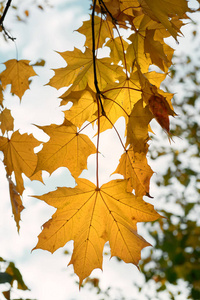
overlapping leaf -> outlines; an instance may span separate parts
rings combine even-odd
[[[0,137],[0,151],[3,151],[4,156],[4,160],[3,160],[8,176],[11,176],[13,171],[15,176],[16,182],[16,189],[18,193],[22,194],[24,190],[24,187],[22,175],[24,173],[27,177],[31,177],[35,169],[37,162],[37,157],[34,151],[35,147],[39,146],[40,142],[34,138],[32,134],[28,135],[29,134],[20,134],[18,130],[12,134],[10,139],[4,137]]]
[[[73,103],[73,106],[69,109],[65,111],[65,118],[71,122],[76,126],[79,128],[82,126],[85,121],[89,121],[90,122],[94,121],[96,117],[93,115],[96,113],[97,109],[97,104],[96,95],[93,91],[89,89],[85,89],[84,91],[71,92],[68,96],[64,97],[63,98],[62,103],[63,105],[68,103],[71,102]]]
[[[153,1],[149,0],[138,0],[142,7],[144,12],[145,13],[151,17],[152,19],[162,23],[176,40],[179,29],[170,20],[172,15],[178,15],[180,19],[184,17],[184,15],[189,9],[186,1],[184,0],[162,0],[164,1],[157,0]]]
[[[22,203],[22,200],[20,195],[15,185],[9,176],[8,175],[9,189],[11,202],[12,208],[12,210],[16,224],[19,233],[20,226],[19,223],[21,219],[21,212],[23,211],[24,207]]]
[[[96,148],[89,138],[89,137],[83,134],[77,132],[77,128],[69,121],[66,119],[62,125],[54,125],[40,127],[44,132],[50,136],[50,140],[44,144],[43,148],[38,154],[38,161],[35,173],[41,170],[47,170],[50,174],[60,167],[67,167],[75,178],[79,176],[83,170],[87,168],[87,160],[88,156],[96,152]]]
[[[11,111],[9,109],[5,108],[0,114],[0,128],[2,132],[3,136],[6,131],[12,131],[14,128],[14,120],[11,114]]]
[[[73,84],[67,91],[63,96],[64,97],[68,95],[72,91],[77,91],[84,90],[87,85],[93,90],[95,91],[94,81],[93,64],[93,58],[92,51],[88,47],[83,54],[79,49],[74,49],[74,51],[69,51],[59,54],[64,58],[67,63],[67,67],[55,70],[55,74],[48,84],[58,89],[62,87],[67,87]],[[121,69],[119,66],[110,64],[113,62],[108,58],[97,59],[96,62],[97,72],[99,87],[101,90],[110,82],[114,82],[119,74]]]

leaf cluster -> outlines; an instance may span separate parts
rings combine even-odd
[[[148,164],[147,157],[150,126],[150,122],[154,117],[170,138],[169,116],[175,116],[171,102],[172,94],[164,91],[159,87],[167,75],[174,50],[164,40],[171,35],[176,41],[181,32],[182,20],[190,10],[186,0],[163,0],[161,4],[160,0],[132,0],[126,1],[94,0],[91,9],[91,18],[77,30],[86,37],[84,52],[76,48],[59,54],[65,61],[65,67],[54,70],[55,74],[48,84],[57,89],[68,88],[61,97],[61,103],[65,116],[63,123],[58,125],[37,126],[49,136],[49,141],[43,144],[43,148],[36,155],[34,148],[42,144],[32,136],[14,130],[12,114],[3,104],[3,91],[1,95],[1,125],[0,150],[4,155],[4,163],[8,179],[13,213],[19,231],[20,214],[23,209],[22,196],[24,189],[23,174],[29,178],[42,181],[41,172],[46,171],[51,174],[60,167],[67,167],[78,184],[74,188],[60,187],[55,191],[37,197],[58,210],[44,225],[35,249],[39,248],[53,252],[62,247],[70,240],[74,240],[74,250],[70,261],[81,282],[96,268],[102,268],[102,254],[105,243],[109,242],[112,256],[116,256],[128,263],[139,264],[141,250],[150,244],[137,233],[137,222],[153,221],[160,217],[151,204],[143,200],[144,195],[150,197],[150,179],[153,172]],[[111,128],[119,139],[123,152],[114,172],[123,176],[122,180],[114,180],[99,186],[99,145],[102,133]],[[29,61],[12,59],[4,63],[6,68],[0,75],[3,90],[11,84],[11,92],[21,99],[24,93],[29,87],[29,78],[36,75]],[[86,179],[80,178],[82,171],[87,168],[87,160],[90,155],[96,155],[95,184]],[[122,117],[126,121],[125,144],[115,126],[116,121]],[[97,140],[96,145],[83,131],[90,126],[94,129]],[[109,50],[109,55],[99,56],[105,48]],[[68,102],[72,105],[70,109],[65,109]]]

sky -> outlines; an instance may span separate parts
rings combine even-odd
[[[85,38],[75,31],[81,26],[83,20],[88,19],[90,1],[86,0],[79,1],[65,0],[50,0],[55,8],[47,8],[43,11],[34,7],[30,0],[21,1],[20,9],[22,16],[24,10],[29,7],[29,16],[27,23],[21,22],[15,22],[15,16],[11,10],[8,14],[4,26],[10,29],[16,39],[15,43],[5,43],[1,38],[0,55],[0,62],[2,63],[9,59],[15,58],[22,59],[28,59],[35,63],[40,57],[46,60],[45,68],[35,68],[39,76],[33,80],[31,87],[24,96],[21,103],[17,97],[12,97],[7,89],[6,96],[6,106],[12,110],[12,114],[15,119],[15,129],[20,129],[21,133],[27,132],[42,140],[47,140],[47,136],[32,124],[46,125],[52,123],[61,124],[64,115],[59,107],[60,100],[58,98],[64,90],[58,91],[48,86],[44,86],[54,74],[52,69],[64,66],[64,62],[57,52],[71,50],[75,47],[82,49]],[[21,272],[26,283],[31,290],[20,295],[40,300],[68,300],[75,299],[79,300],[100,299],[86,288],[79,292],[78,286],[75,282],[78,278],[73,273],[72,266],[66,267],[71,257],[63,254],[66,249],[72,252],[72,243],[57,251],[52,255],[46,251],[38,250],[31,252],[37,242],[37,236],[41,231],[41,227],[54,213],[55,209],[30,196],[47,192],[58,186],[74,186],[75,182],[66,169],[62,168],[54,172],[50,178],[48,174],[44,173],[45,186],[39,182],[31,182],[25,177],[26,187],[23,197],[23,203],[26,208],[22,213],[20,235],[18,235],[11,211],[8,192],[8,187],[3,166],[0,162],[0,210],[1,214],[0,221],[0,255],[5,259],[14,261]],[[103,275],[100,270],[96,270],[91,274],[100,278],[103,289],[110,285],[114,287],[112,299],[118,298],[120,294],[119,288],[123,289],[123,294],[127,296],[127,300],[134,296],[139,300],[144,300],[140,295],[136,295],[136,289],[134,289],[133,282],[142,284],[143,278],[135,266],[123,263],[118,263],[114,258],[110,259],[106,255],[103,267]],[[103,183],[110,180],[109,174],[113,172],[120,156],[122,150],[118,145],[116,137],[109,131],[103,135],[100,150],[103,154],[100,158],[100,177]],[[190,44],[187,43],[187,37],[180,39],[180,44],[174,44],[178,51],[189,51]],[[84,171],[82,175],[94,181],[93,155],[89,160],[89,166],[92,171]],[[119,127],[123,135],[123,122],[119,121]],[[159,173],[159,166],[155,164],[152,168]],[[159,191],[153,190],[154,196],[159,195]],[[185,37],[188,29],[184,29]],[[151,242],[147,236],[148,241]]]

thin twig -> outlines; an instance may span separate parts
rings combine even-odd
[[[2,26],[3,23],[6,15],[11,4],[12,0],[8,0],[8,1],[2,15],[0,19],[0,25]]]
[[[0,19],[0,26],[1,26],[4,33],[7,37],[13,41],[16,39],[12,37],[6,30],[3,24],[5,17],[11,4],[12,0],[8,0],[6,6]]]
[[[103,115],[105,115],[105,113],[101,99],[101,93],[98,84],[96,68],[96,63],[95,46],[95,29],[94,18],[95,14],[96,0],[94,0],[92,12],[92,46],[93,62],[94,79],[94,83],[96,90],[98,98],[97,101],[99,101],[101,106],[102,114]]]

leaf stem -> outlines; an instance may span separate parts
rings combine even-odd
[[[125,152],[127,151],[125,146],[124,145],[120,135],[118,131],[112,121],[106,116],[107,120],[110,122],[116,133],[118,137],[123,148]]]

